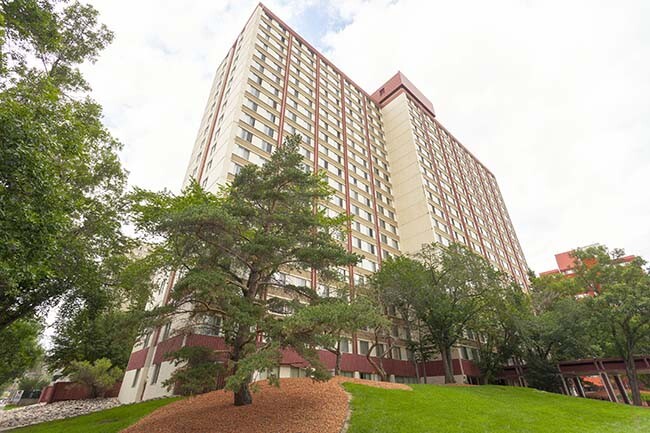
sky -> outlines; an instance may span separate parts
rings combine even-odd
[[[340,0],[322,1],[273,0],[264,3],[370,94],[400,70],[434,103],[438,119],[495,174],[530,268],[538,272],[555,268],[554,254],[597,242],[650,258],[650,83],[650,1],[482,1]],[[124,145],[121,155],[132,186],[179,191],[216,68],[258,2],[244,1],[91,0],[102,20],[115,34],[115,39],[95,63],[82,67],[97,101],[104,106],[105,124]]]

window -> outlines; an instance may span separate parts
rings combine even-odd
[[[248,142],[252,142],[253,134],[250,132],[243,129],[241,131],[240,137],[244,140]]]
[[[273,145],[265,141],[263,141],[262,144],[262,149],[267,152],[270,153],[274,152],[273,151]]]
[[[241,146],[237,146],[236,152],[235,153],[244,159],[249,160],[250,155],[250,151],[247,149]]]
[[[345,339],[341,339],[343,340],[340,340],[340,346],[339,346],[341,354],[342,353],[350,353],[349,340]]]
[[[151,331],[147,331],[145,335],[144,334],[143,344],[143,348],[145,348],[149,346],[150,339],[152,334]]]
[[[362,355],[367,355],[369,351],[369,342],[367,341],[359,340],[359,353]]]
[[[138,381],[141,370],[142,369],[137,369],[134,376],[131,387],[135,387]]]
[[[402,352],[400,347],[393,347],[392,352],[392,358],[398,360],[402,360]]]
[[[221,316],[208,315],[204,315],[200,320],[198,325],[196,328],[196,333],[202,335],[206,335],[217,336],[221,334],[222,320]]]
[[[161,341],[163,341],[169,338],[170,333],[171,329],[171,322],[165,325]]]
[[[154,365],[154,368],[150,384],[152,384],[152,385],[157,383],[160,371],[161,363]]]

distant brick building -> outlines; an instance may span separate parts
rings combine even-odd
[[[561,274],[569,278],[573,278],[576,272],[575,267],[576,267],[575,258],[573,257],[573,253],[576,249],[556,254],[555,253],[555,258],[558,268],[540,273],[540,276],[545,276],[550,275]],[[634,255],[627,255],[620,259],[620,263],[630,263],[635,257]],[[579,248],[578,249],[584,249],[599,245],[595,244]],[[594,294],[593,289],[584,293],[593,296]],[[590,266],[588,262],[586,266]]]

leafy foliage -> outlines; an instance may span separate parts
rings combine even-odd
[[[521,356],[521,332],[520,325],[529,312],[530,304],[529,300],[522,288],[515,283],[511,283],[504,288],[501,296],[495,296],[482,312],[472,321],[471,328],[480,332],[480,338],[476,339],[479,357],[474,361],[481,371],[482,378],[485,383],[494,383],[499,374],[511,359]]]
[[[22,319],[12,323],[10,326],[0,330],[0,385],[4,384],[13,379],[20,377],[25,372],[34,366],[43,355],[43,350],[38,341],[41,330],[39,323],[33,320]]]
[[[25,395],[35,391],[39,391],[46,387],[50,382],[47,377],[42,376],[36,377],[29,376],[25,376],[20,379],[19,385],[19,389],[23,390]]]
[[[88,386],[91,390],[91,397],[96,397],[101,396],[107,391],[113,387],[117,381],[121,379],[123,375],[123,370],[117,367],[113,367],[110,360],[105,358],[101,358],[92,363],[88,361],[75,361],[70,364],[70,378],[75,382]]]
[[[589,332],[588,315],[585,304],[577,301],[576,296],[579,290],[574,281],[561,275],[550,275],[538,277],[531,275],[531,285],[529,295],[530,306],[526,312],[518,318],[517,325],[521,338],[521,356],[527,367],[526,378],[530,385],[542,390],[560,392],[559,372],[557,366],[557,361],[601,355],[599,349]]]
[[[488,261],[460,244],[445,246],[438,244],[431,244],[425,246],[414,258],[404,257],[386,263],[373,279],[374,284],[388,301],[403,309],[411,310],[413,315],[422,322],[424,332],[419,335],[419,339],[432,347],[440,353],[442,357],[446,383],[454,383],[451,348],[463,337],[464,333],[476,320],[480,314],[501,297],[505,283],[504,276],[493,268]]]
[[[593,329],[601,340],[603,348],[607,353],[622,357],[625,361],[627,374],[632,392],[634,404],[641,405],[641,397],[639,380],[633,356],[640,354],[641,350],[650,348],[650,275],[645,267],[647,263],[639,256],[628,262],[623,261],[625,254],[623,250],[617,249],[610,251],[606,247],[600,246],[576,251],[574,253],[577,263],[575,280],[579,285],[594,292],[595,296],[586,299],[589,315]]]
[[[132,246],[119,232],[125,209],[124,190],[126,175],[120,164],[117,153],[121,146],[109,133],[101,122],[101,107],[87,97],[88,87],[77,68],[79,63],[96,60],[98,53],[112,40],[112,34],[97,22],[97,12],[91,7],[77,2],[38,0],[2,0],[0,6],[4,32],[0,37],[0,207],[0,329],[53,305],[66,293],[92,290],[114,281],[117,262],[110,257],[124,255]]]

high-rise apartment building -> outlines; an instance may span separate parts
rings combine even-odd
[[[361,282],[379,267],[386,257],[419,250],[422,244],[462,242],[511,275],[522,285],[526,285],[526,263],[494,175],[438,122],[431,102],[399,72],[373,94],[367,93],[265,7],[259,4],[217,70],[184,181],[185,186],[194,178],[207,190],[215,192],[245,164],[263,164],[287,134],[299,133],[303,138],[301,149],[306,164],[314,171],[324,170],[335,193],[330,202],[322,204],[331,215],[344,214],[354,216],[346,247],[364,257],[357,267],[344,270],[352,285]],[[173,336],[173,325],[158,329],[134,347],[120,395],[124,402],[161,396],[167,392],[159,385],[174,369],[164,358],[164,353],[184,345],[205,344],[219,347],[219,335],[195,335]],[[370,377],[371,371],[365,358],[370,343],[361,330],[344,344],[343,372]],[[386,363],[387,371],[397,380],[411,380],[415,375],[404,345],[395,347]],[[460,380],[476,374],[471,350],[459,346],[454,363]],[[286,275],[296,284],[309,285],[323,291],[316,274]],[[300,362],[287,353],[280,376],[300,375]],[[173,277],[163,280],[157,302],[164,302],[173,283]],[[442,374],[441,361],[432,361],[426,373],[433,378]],[[392,336],[398,340],[406,335],[397,321]],[[328,364],[328,355],[323,352],[323,359]]]

